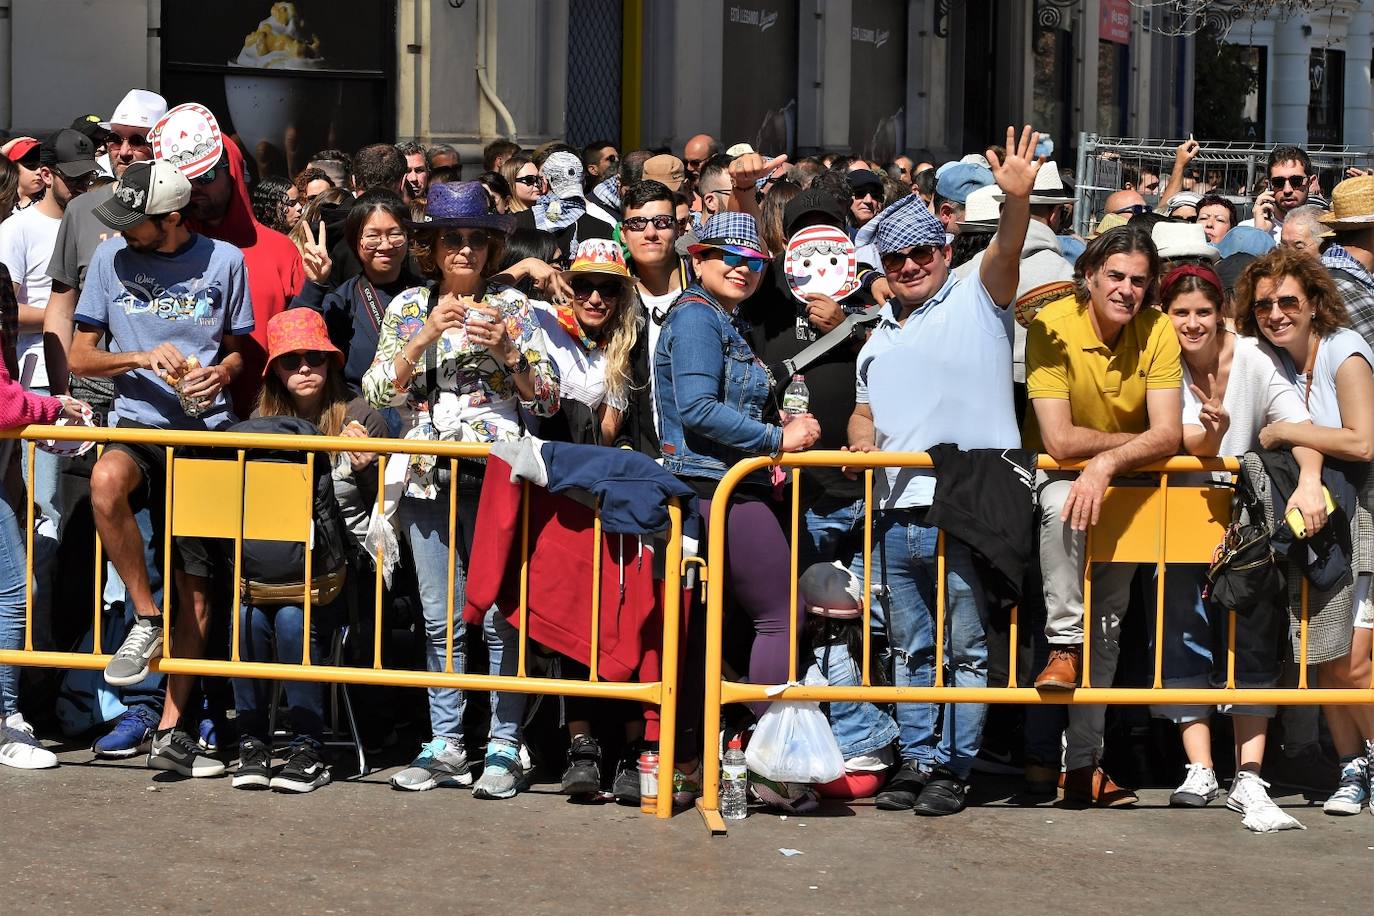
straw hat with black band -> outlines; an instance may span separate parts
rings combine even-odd
[[[1374,228],[1374,176],[1362,176],[1344,180],[1335,186],[1332,196],[1331,212],[1319,218],[1321,223],[1338,232],[1355,231]]]

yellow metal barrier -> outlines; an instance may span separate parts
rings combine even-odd
[[[931,468],[927,453],[857,453],[820,451],[744,460],[727,471],[713,495],[708,530],[705,702],[703,795],[696,805],[711,832],[722,835],[727,828],[719,812],[719,767],[710,754],[719,733],[723,704],[785,700],[811,701],[1066,704],[1172,704],[1305,705],[1374,703],[1374,684],[1360,690],[1307,687],[1307,582],[1303,580],[1298,688],[1249,689],[1235,687],[1236,611],[1229,611],[1226,688],[1163,688],[1162,683],[1165,566],[1171,563],[1209,563],[1229,521],[1231,491],[1225,487],[1171,484],[1170,475],[1203,471],[1236,473],[1236,459],[1175,458],[1140,470],[1158,477],[1157,485],[1110,487],[1106,493],[1099,523],[1087,535],[1084,593],[1085,616],[1091,620],[1092,564],[1105,562],[1154,563],[1158,570],[1153,686],[1146,688],[1090,687],[1091,638],[1083,640],[1081,688],[1070,691],[1046,691],[1016,686],[1018,617],[1016,607],[1011,611],[1009,676],[1007,685],[976,688],[945,686],[943,675],[945,612],[945,538],[938,537],[934,685],[929,687],[873,686],[870,671],[874,469],[891,467]],[[723,679],[722,644],[726,554],[725,533],[730,497],[743,478],[774,463],[792,469],[791,596],[789,681],[797,682],[797,609],[799,482],[804,467],[845,467],[863,470],[865,495],[863,587],[863,651],[861,685],[841,687],[739,683]],[[1059,464],[1042,455],[1040,470],[1080,470],[1081,464]]]
[[[590,675],[586,681],[527,677],[528,610],[531,546],[528,483],[522,501],[518,667],[516,676],[459,673],[452,670],[453,614],[449,615],[446,637],[448,660],[444,672],[387,669],[381,663],[381,639],[375,637],[371,668],[311,664],[308,638],[300,663],[240,661],[240,613],[232,614],[232,647],[229,661],[182,657],[173,653],[171,614],[173,536],[187,536],[234,540],[235,581],[242,581],[242,547],[244,538],[295,541],[305,545],[305,581],[311,581],[312,486],[315,452],[362,452],[378,454],[378,480],[384,479],[387,456],[432,455],[449,461],[453,479],[457,480],[459,459],[485,459],[490,447],[480,444],[266,434],[34,426],[1,432],[0,438],[21,439],[32,463],[36,440],[96,441],[102,447],[111,442],[142,443],[166,448],[168,472],[164,526],[163,657],[152,662],[152,670],[168,674],[496,691],[627,700],[659,708],[661,778],[671,788],[677,719],[677,687],[682,590],[682,509],[676,499],[670,503],[666,552],[661,669],[658,681],[625,683],[600,681],[601,511],[595,513],[596,556],[589,610],[591,617]],[[95,640],[92,653],[35,651],[32,642],[33,524],[28,525],[28,571],[23,649],[0,651],[0,664],[43,667],[103,669],[112,657],[100,643],[102,628],[102,547],[96,535],[93,628]],[[457,485],[449,488],[448,594],[452,597],[456,571]],[[309,450],[303,465],[248,460],[249,450]],[[176,456],[176,449],[209,447],[230,451],[234,461]],[[383,632],[383,575],[378,561],[374,585],[375,610],[374,635]],[[672,817],[672,791],[658,792],[656,816]],[[303,608],[305,633],[310,631],[311,597],[307,588]],[[27,494],[28,518],[33,519],[33,492]]]

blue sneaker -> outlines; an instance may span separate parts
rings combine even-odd
[[[216,721],[208,715],[203,713],[198,725],[199,738],[198,743],[200,748],[211,754],[216,753],[218,749],[218,731]]]
[[[116,720],[113,728],[106,734],[95,742],[92,749],[95,755],[100,758],[122,759],[136,755],[146,748],[159,721],[159,714],[146,706],[137,705],[130,708]]]

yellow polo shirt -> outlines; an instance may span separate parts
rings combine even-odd
[[[1149,428],[1145,394],[1151,389],[1180,389],[1182,377],[1180,348],[1171,321],[1157,309],[1145,306],[1123,330],[1114,349],[1105,346],[1094,329],[1088,313],[1089,305],[1068,297],[1045,306],[1028,328],[1026,344],[1027,398],[1069,399],[1073,425],[1102,432],[1142,433]],[[1044,451],[1034,410],[1028,409],[1022,437],[1027,450]]]

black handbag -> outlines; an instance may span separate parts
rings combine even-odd
[[[1231,520],[1207,573],[1208,585],[1203,595],[1220,608],[1247,614],[1266,601],[1281,600],[1286,594],[1286,585],[1271,542],[1271,530],[1265,523],[1264,509],[1243,467],[1238,475],[1232,500]]]

